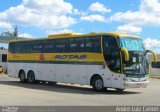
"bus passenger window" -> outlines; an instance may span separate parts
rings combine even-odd
[[[94,45],[92,41],[92,38],[90,37],[85,37],[85,51],[88,52],[94,52]]]
[[[14,44],[14,52],[16,53],[20,53],[21,46],[20,48],[21,42],[16,42],[18,43]]]
[[[42,46],[43,48],[42,44],[43,46],[42,42],[44,41],[33,41],[31,42],[32,48],[32,52],[33,52],[37,53],[38,51],[38,53],[41,52],[42,52]]]
[[[2,62],[7,62],[7,54],[2,54]]]
[[[9,46],[9,52],[14,53],[15,53],[15,43],[10,43]]]
[[[75,39],[74,38],[70,38],[72,39],[69,39],[69,46],[70,52],[76,52],[77,44]]]
[[[76,43],[77,45],[76,52],[84,52],[85,51],[84,47],[85,49],[84,42],[84,38],[76,38]]]
[[[93,37],[92,42],[93,40],[94,46],[94,52],[101,53],[101,44],[100,39],[102,38],[98,37]]]
[[[69,51],[69,47],[68,43],[69,45],[69,40],[67,39],[59,39],[55,41],[55,51],[58,52],[68,52]]]
[[[96,52],[100,53],[100,48],[101,50],[100,45],[100,37],[85,37],[85,48],[86,52]]]
[[[31,42],[20,42],[19,45],[20,50],[18,51],[21,53],[26,53],[31,52]]]
[[[43,52],[47,53],[51,53],[54,52],[55,48],[54,50],[54,40],[46,40],[45,39],[44,44]]]
[[[104,36],[103,39],[103,46],[104,58],[106,62],[106,63],[111,70],[115,72],[120,72],[121,68],[120,70],[121,67],[120,64],[121,66],[120,61],[120,56],[119,52],[120,53],[118,49],[118,44],[115,38],[114,37],[110,37]]]

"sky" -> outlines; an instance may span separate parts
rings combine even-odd
[[[0,32],[7,31],[11,31],[17,25],[19,36],[24,37],[31,37],[35,38],[46,37],[50,34],[60,33],[75,32],[81,33],[98,32],[123,32],[132,34],[140,36],[143,39],[146,49],[150,49],[155,51],[156,53],[160,53],[160,0],[2,0],[0,6]]]

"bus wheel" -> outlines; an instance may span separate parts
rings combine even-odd
[[[56,85],[57,83],[58,82],[53,82],[49,81],[48,84],[51,85]]]
[[[92,86],[95,91],[104,91],[105,87],[104,89],[103,79],[100,77],[95,77],[92,82]]]
[[[28,80],[26,80],[25,72],[24,71],[20,71],[19,75],[20,81],[20,82],[24,83]]]
[[[27,78],[29,83],[34,83],[35,81],[35,76],[33,71],[29,71],[28,76]]]

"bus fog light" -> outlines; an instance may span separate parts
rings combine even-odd
[[[129,81],[131,80],[127,78],[123,78],[124,81]]]
[[[122,85],[127,86],[129,85],[124,83],[124,84]]]

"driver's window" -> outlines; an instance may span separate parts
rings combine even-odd
[[[103,51],[105,60],[107,65],[112,71],[116,72],[120,72],[121,68],[120,59],[120,54],[118,45],[117,41],[115,37],[108,36],[104,36],[103,39]]]

